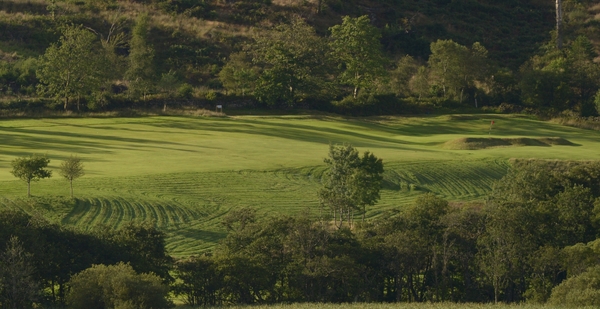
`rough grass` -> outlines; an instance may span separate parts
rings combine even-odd
[[[508,172],[510,158],[600,160],[600,132],[588,131],[522,117],[496,115],[347,119],[316,115],[213,117],[181,116],[150,116],[111,118],[107,114],[88,118],[0,119],[0,208],[19,209],[46,217],[53,221],[87,230],[103,226],[114,228],[131,221],[152,221],[168,234],[168,248],[173,255],[180,256],[195,254],[213,247],[225,234],[220,222],[223,215],[234,208],[248,206],[256,208],[260,214],[293,214],[309,210],[316,216],[321,212],[316,195],[324,169],[323,161],[330,143],[351,143],[361,151],[370,151],[385,161],[385,181],[379,204],[368,209],[367,218],[374,218],[392,209],[406,205],[425,192],[432,192],[455,203],[481,201],[490,191],[494,182]],[[467,137],[487,138],[490,120],[496,121],[493,138],[524,137],[543,140],[557,136],[581,146],[523,147],[488,148],[475,151],[443,149],[444,142]],[[50,168],[55,171],[55,177],[32,184],[33,199],[25,199],[26,185],[9,174],[11,159],[32,153],[47,154],[51,161]],[[75,201],[68,198],[69,191],[67,182],[59,178],[56,171],[62,159],[76,154],[83,160],[87,174],[75,182]]]
[[[473,150],[490,148],[495,147],[526,146],[538,146],[549,147],[553,145],[570,146],[574,146],[576,145],[565,139],[560,137],[529,138],[480,138],[466,137],[449,141],[443,144],[445,149],[462,150]]]
[[[550,121],[563,125],[584,129],[593,130],[600,130],[600,117],[591,117],[587,118],[579,117],[580,118],[572,117],[564,117],[560,118],[555,118]]]

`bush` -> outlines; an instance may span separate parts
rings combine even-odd
[[[193,97],[193,93],[194,89],[193,88],[190,84],[187,83],[183,83],[177,90],[177,92],[176,97],[179,98],[186,99],[190,99]]]
[[[148,308],[159,309],[172,307],[172,303],[167,299],[168,293],[168,287],[162,284],[160,278],[153,274],[137,274],[129,264],[120,263],[116,265],[95,265],[73,276],[69,282],[70,290],[67,296],[67,303],[69,308],[78,309],[95,309],[116,308],[125,309],[143,309]]]
[[[600,306],[600,266],[596,266],[590,268],[581,274],[570,278],[563,282],[552,290],[552,292],[549,303],[557,305],[564,305],[576,307],[591,306]]]

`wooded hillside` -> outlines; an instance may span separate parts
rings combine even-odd
[[[599,38],[596,14],[600,7],[587,0],[563,1],[564,20],[563,33],[565,43],[561,51],[555,48],[555,1],[428,0],[424,1],[308,0],[253,0],[235,1],[213,0],[5,0],[0,3],[0,90],[4,109],[55,108],[97,110],[155,104],[167,109],[168,102],[233,102],[237,105],[284,107],[295,106],[342,112],[399,112],[398,105],[418,107],[424,103],[437,107],[496,105],[503,103],[532,108],[550,108],[555,111],[574,110],[582,115],[596,115],[593,98],[597,90],[596,44]],[[345,38],[333,34],[334,27],[344,27],[354,36],[357,32],[350,23],[360,17],[365,22],[357,27],[372,28],[370,37],[378,39],[373,43],[358,42],[353,48]],[[360,59],[352,52],[345,56],[339,52],[361,47],[371,47],[367,55],[381,54],[380,59]],[[63,67],[80,68],[71,81],[60,81],[42,72],[60,72],[60,76],[70,75]],[[79,53],[60,54],[60,47],[66,44],[86,45]],[[352,64],[344,59],[368,64],[368,68],[381,68],[372,72],[352,71]],[[56,54],[48,55],[50,46],[56,47]],[[354,82],[347,77],[354,74]]]

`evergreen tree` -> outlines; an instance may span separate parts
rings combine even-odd
[[[24,309],[33,308],[33,303],[40,297],[40,289],[39,284],[35,281],[34,274],[35,268],[28,263],[32,256],[25,251],[17,237],[11,237],[6,248],[5,252],[0,255],[0,283],[3,285],[0,288],[0,302],[2,308],[11,309]]]
[[[154,76],[155,72],[154,63],[154,50],[147,43],[149,23],[149,18],[147,14],[140,14],[136,20],[136,24],[132,32],[132,37],[130,41],[129,66],[125,74],[125,79],[129,81],[130,92],[145,99],[148,94],[154,89]]]

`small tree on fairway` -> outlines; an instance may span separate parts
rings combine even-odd
[[[84,175],[85,173],[83,169],[83,165],[78,157],[74,156],[70,156],[70,157],[63,161],[60,167],[60,175],[62,176],[70,182],[70,193],[72,199],[73,197],[73,180],[78,178]]]
[[[15,177],[19,178],[27,183],[27,196],[30,197],[30,185],[31,181],[36,181],[45,178],[50,178],[52,174],[51,170],[44,169],[49,165],[50,160],[44,156],[36,155],[32,155],[28,157],[20,157],[16,159],[11,162],[12,170],[11,172]]]
[[[344,218],[346,214],[349,224],[354,210],[363,211],[363,220],[367,205],[374,205],[379,198],[379,191],[381,187],[383,169],[383,165],[382,161],[369,152],[365,152],[362,159],[356,149],[350,145],[338,146],[330,145],[329,157],[324,160],[328,167],[328,169],[324,176],[323,185],[319,192],[319,197],[322,205],[328,206],[332,210],[334,217],[334,224],[341,228]],[[336,214],[340,212],[340,221],[338,225]]]

